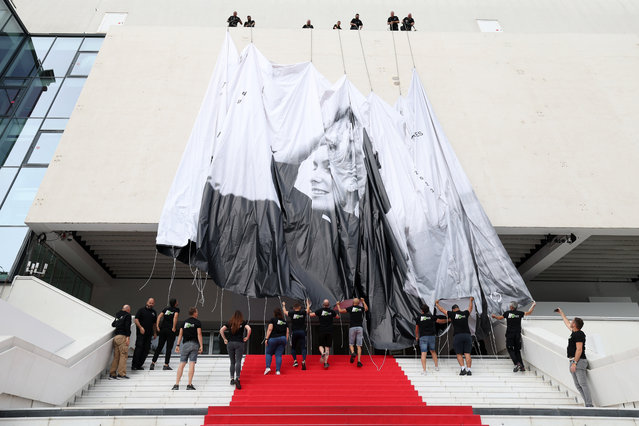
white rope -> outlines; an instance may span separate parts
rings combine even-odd
[[[345,59],[344,54],[341,36],[341,31],[338,30],[337,32],[340,46],[341,56],[343,65],[344,75],[346,75]]]
[[[416,69],[416,67],[413,52],[411,42],[410,43],[409,31],[405,31],[407,38],[410,53],[412,62],[413,64],[413,68]]]
[[[211,309],[211,313],[212,311],[213,313],[216,308],[218,303],[219,293],[219,288],[220,287],[216,286],[216,297],[214,306],[212,310]]]
[[[313,29],[310,29],[310,61],[312,64],[313,60]]]
[[[369,84],[371,92],[373,92],[373,88],[371,78],[366,59],[366,56],[364,51],[363,44],[361,36],[361,32],[358,28],[358,35],[360,43],[360,45],[366,70],[369,82]]]
[[[170,300],[170,296],[172,285],[174,281],[176,270],[176,258],[173,258],[173,264],[170,282],[168,287],[167,300],[167,305],[168,305]]]
[[[395,31],[391,31],[391,33],[393,44],[395,58],[397,74],[398,88],[400,97],[402,96],[401,83],[401,81],[399,77],[399,71],[398,58],[395,40],[394,35]]]
[[[149,282],[153,275],[154,270],[156,263],[158,251],[156,250],[153,264],[151,273],[149,277],[145,283],[139,289],[140,292]]]

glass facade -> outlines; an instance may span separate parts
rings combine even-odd
[[[10,277],[15,269],[29,233],[24,221],[48,166],[55,152],[69,118],[103,42],[103,37],[65,36],[31,36],[25,31],[4,1],[0,0],[0,282]]]

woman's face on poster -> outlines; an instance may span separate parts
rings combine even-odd
[[[335,201],[333,191],[333,186],[327,145],[322,145],[311,155],[312,160],[311,191],[312,208],[316,210],[332,210],[335,205]]]

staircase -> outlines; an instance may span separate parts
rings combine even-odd
[[[460,368],[455,358],[439,359],[439,371],[435,371],[433,360],[429,357],[427,361],[427,375],[422,375],[421,360],[405,358],[396,360],[419,394],[427,404],[444,405],[470,405],[474,407],[533,407],[546,408],[569,407],[575,408],[582,407],[574,395],[556,385],[548,378],[527,366],[527,371],[513,373],[513,364],[509,358],[486,357],[473,359],[472,368],[473,376],[459,376]]]
[[[149,361],[145,364],[145,370],[126,372],[130,379],[121,379],[113,380],[103,377],[81,394],[72,405],[78,408],[145,408],[154,407],[177,408],[204,408],[214,405],[228,405],[236,387],[229,385],[229,362],[228,357],[206,357],[200,356],[197,360],[193,382],[196,391],[186,390],[188,371],[188,364],[185,368],[179,391],[171,391],[172,387],[175,383],[178,359],[172,360],[171,364],[174,370],[162,371],[162,357],[158,362],[157,370],[148,371]]]
[[[478,425],[482,423],[479,416],[474,415],[470,406],[453,407],[426,406],[393,357],[365,357],[363,368],[357,368],[355,364],[349,364],[349,356],[331,356],[329,369],[325,370],[319,360],[319,356],[308,356],[306,371],[291,367],[291,356],[285,356],[281,375],[263,375],[265,365],[263,356],[254,355],[246,357],[242,372],[242,390],[236,391],[228,407],[210,407],[204,425],[249,425],[282,424],[311,425],[382,425],[400,424],[423,425]],[[379,371],[375,364],[382,367]]]

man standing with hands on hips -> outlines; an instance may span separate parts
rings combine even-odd
[[[567,356],[570,361],[570,371],[577,389],[580,393],[584,401],[586,407],[593,407],[593,405],[587,380],[587,372],[588,362],[586,358],[585,349],[586,337],[585,333],[581,330],[583,326],[583,320],[577,316],[570,322],[560,307],[554,310],[561,315],[564,323],[571,332],[567,348]]]

